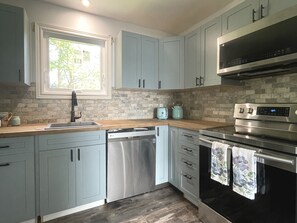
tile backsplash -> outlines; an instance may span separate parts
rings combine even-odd
[[[194,90],[174,93],[174,100],[183,103],[185,118],[194,119],[200,119],[212,121],[227,122],[234,123],[233,115],[234,103],[297,103],[297,74],[290,74],[288,75],[284,75],[253,79],[241,81],[241,86],[223,86],[199,88]]]
[[[167,104],[172,102],[172,93],[151,91],[133,91],[113,90],[112,96],[112,100],[80,100],[78,95],[78,105],[75,110],[82,111],[82,121],[109,119],[146,119],[153,118],[155,108],[160,104],[168,105]],[[8,87],[0,87],[0,111],[11,111],[15,115],[20,116],[22,124],[61,122],[66,122],[70,121],[71,100],[64,100],[60,99],[56,100],[36,99],[35,85],[28,87],[18,87],[14,88]]]
[[[233,114],[234,103],[297,103],[297,74],[289,74],[241,81],[241,84],[236,86],[219,86],[199,88],[177,92],[141,91],[113,90],[112,96],[112,100],[80,100],[78,95],[78,107],[75,109],[81,111],[83,116],[81,120],[86,121],[90,120],[113,119],[148,119],[154,117],[154,110],[159,104],[170,105],[174,102],[179,102],[183,104],[185,118],[234,123]],[[0,112],[5,111],[11,111],[16,115],[20,116],[23,124],[38,123],[63,122],[68,122],[70,118],[71,100],[56,100],[36,99],[35,84],[30,87],[0,87]]]

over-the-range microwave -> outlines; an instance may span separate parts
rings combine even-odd
[[[218,38],[217,43],[218,50],[217,53],[217,71],[218,75],[228,78],[239,79],[250,78],[259,76],[276,74],[297,72],[297,5],[287,9],[232,32]]]

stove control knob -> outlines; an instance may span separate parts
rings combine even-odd
[[[249,108],[248,110],[248,114],[252,114],[253,112],[253,108]]]
[[[244,108],[240,108],[239,111],[239,113],[244,113]]]

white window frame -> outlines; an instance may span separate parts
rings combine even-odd
[[[58,27],[47,25],[35,23],[35,43],[36,86],[36,97],[42,99],[71,99],[71,90],[76,90],[79,99],[111,99],[112,81],[112,38],[109,36],[101,36]],[[83,90],[77,89],[66,89],[64,90],[60,89],[54,90],[48,88],[48,74],[49,70],[48,65],[49,65],[48,50],[48,40],[47,36],[63,36],[68,38],[66,39],[79,40],[82,42],[91,43],[101,43],[105,44],[105,52],[103,57],[105,69],[104,76],[102,83],[102,90],[100,91]]]

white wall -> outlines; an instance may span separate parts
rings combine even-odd
[[[39,0],[0,0],[0,3],[8,4],[17,6],[25,8],[29,18],[30,22],[36,22],[41,23],[73,29],[80,31],[85,32],[96,34],[116,36],[120,30],[124,30],[134,32],[159,38],[169,36],[169,34],[161,31],[150,29],[127,23],[111,19],[82,12],[46,3]]]

